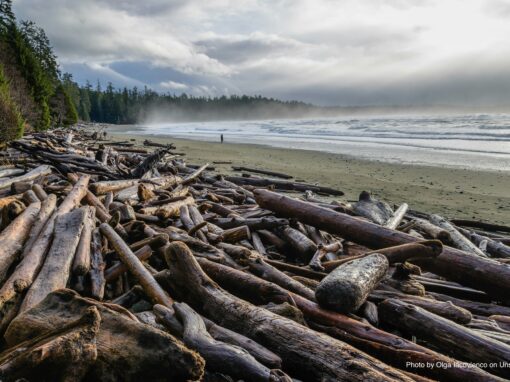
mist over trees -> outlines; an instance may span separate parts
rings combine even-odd
[[[117,89],[109,82],[104,89],[99,82],[93,86],[89,83],[80,87],[73,79],[71,74],[65,73],[63,77],[63,84],[66,91],[70,96],[81,120],[117,124],[131,124],[144,122],[171,121],[200,121],[226,119],[252,119],[286,117],[303,115],[318,109],[316,106],[296,101],[285,101],[259,96],[238,95],[214,97],[200,97],[184,94],[161,94],[146,87],[139,89],[137,87]]]

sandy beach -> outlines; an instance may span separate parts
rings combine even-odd
[[[350,156],[313,151],[275,148],[260,145],[227,143],[223,144],[174,138],[166,136],[152,136],[133,134],[125,134],[125,130],[134,128],[123,126],[109,126],[107,131],[113,139],[119,141],[133,139],[140,145],[145,138],[162,143],[173,142],[176,146],[178,152],[186,152],[187,163],[194,164],[210,163],[221,173],[233,173],[231,165],[240,165],[273,170],[289,174],[295,179],[337,188],[345,192],[344,200],[356,200],[361,191],[369,190],[376,196],[396,205],[406,201],[412,209],[438,213],[450,218],[480,219],[503,224],[510,224],[510,177],[508,172],[455,169],[450,168],[414,165],[406,165],[356,159]],[[213,164],[229,160],[233,164]]]

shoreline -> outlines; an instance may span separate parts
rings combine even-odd
[[[188,163],[200,165],[209,162],[220,172],[228,174],[239,173],[232,170],[231,166],[244,166],[264,169],[286,173],[292,175],[294,179],[340,189],[345,192],[344,200],[357,200],[359,193],[364,190],[371,191],[375,196],[394,204],[408,203],[411,209],[423,210],[444,215],[449,218],[460,218],[491,221],[495,223],[510,224],[510,177],[507,172],[501,171],[478,170],[409,164],[399,164],[358,158],[347,155],[310,150],[279,148],[257,144],[233,143],[224,143],[176,138],[167,135],[163,136],[131,133],[127,134],[125,130],[134,130],[136,126],[120,126],[108,125],[105,131],[116,140],[135,140],[136,145],[142,145],[143,140],[148,139],[162,143],[171,142],[175,144],[178,152],[184,150]],[[232,164],[212,164],[216,161],[223,162],[231,160]]]

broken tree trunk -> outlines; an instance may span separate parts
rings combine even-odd
[[[218,287],[201,269],[189,249],[182,243],[171,243],[165,255],[169,266],[173,272],[169,281],[187,290],[187,301],[194,305],[201,307],[204,313],[216,322],[251,338],[278,354],[284,360],[284,369],[290,369],[300,373],[301,378],[320,381],[394,381],[398,380],[409,381],[410,379],[398,371],[341,342],[263,309],[250,304],[231,295]]]
[[[316,298],[320,305],[326,308],[343,313],[353,312],[359,309],[366,299],[369,293],[373,290],[386,274],[389,266],[387,258],[380,254],[373,254],[363,258],[353,260],[336,268],[321,281],[315,291]]]
[[[322,230],[339,235],[348,240],[376,249],[419,241],[415,237],[401,232],[387,229],[342,213],[316,206],[312,204],[287,197],[265,190],[255,190],[254,194],[260,206],[273,211],[279,215],[298,219],[303,223],[312,225]],[[493,296],[506,298],[510,287],[510,266],[488,259],[476,256],[470,256],[465,252],[449,247],[444,247],[442,253],[438,257],[421,261],[422,266],[437,274],[458,282],[462,284],[486,291]]]

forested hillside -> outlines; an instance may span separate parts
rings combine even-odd
[[[33,130],[38,131],[46,130],[52,126],[69,125],[77,122],[77,113],[73,103],[63,85],[56,57],[44,30],[29,21],[18,21],[12,11],[12,0],[0,0],[0,142],[4,142],[20,136],[25,132]]]

